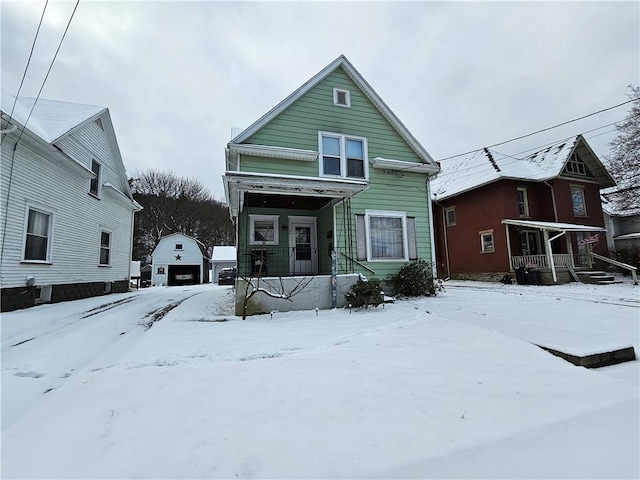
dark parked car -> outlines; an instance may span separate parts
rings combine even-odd
[[[224,268],[219,272],[218,279],[218,285],[234,285],[236,277],[236,268]]]

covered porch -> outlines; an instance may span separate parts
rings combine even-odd
[[[591,269],[597,255],[593,253],[593,246],[599,242],[601,233],[607,231],[601,227],[565,223],[505,219],[501,221],[505,226],[510,270],[515,272],[518,268],[534,268],[548,274],[550,281],[545,283],[556,283],[570,281],[576,268],[582,268]],[[564,244],[559,240],[564,237]],[[578,251],[574,251],[575,244]]]
[[[353,253],[354,236],[350,208],[350,198],[368,188],[366,181],[259,174],[247,172],[228,172],[223,178],[232,218],[236,224],[238,253],[237,265],[239,278],[253,278],[331,275],[335,268],[339,274],[352,274],[355,260]]]

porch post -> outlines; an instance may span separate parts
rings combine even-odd
[[[567,246],[567,250],[570,256],[570,263],[572,267],[575,267],[575,261],[573,251],[571,238],[571,234],[567,234],[566,239]]]
[[[511,248],[510,241],[509,229],[509,225],[505,223],[506,236],[507,242],[507,248],[508,252],[509,264],[510,271],[513,270],[513,265]]]
[[[543,232],[544,241],[547,247],[547,256],[548,262],[551,268],[554,283],[557,283],[557,276],[554,262],[551,242],[549,239],[549,235],[548,230],[544,229]]]

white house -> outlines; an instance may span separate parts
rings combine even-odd
[[[3,311],[31,306],[40,302],[55,302],[129,290],[129,283],[134,213],[142,208],[132,197],[108,108],[40,99],[17,98],[2,91],[0,136],[1,140],[0,237],[0,280]]]
[[[179,233],[174,233],[160,239],[152,254],[152,276],[151,281],[152,285],[179,285],[209,283],[210,260],[205,246],[195,238]]]
[[[213,250],[211,261],[212,263],[212,281],[217,284],[218,275],[223,268],[229,268],[236,267],[237,250],[235,246],[215,246]]]

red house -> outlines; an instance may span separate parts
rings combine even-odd
[[[431,182],[434,205],[434,225],[438,274],[442,277],[477,279],[498,279],[507,274],[521,274],[521,267],[540,272],[538,278],[545,284],[571,281],[572,271],[591,267],[599,255],[605,256],[608,251],[599,190],[616,184],[582,135],[565,140],[523,158],[515,158],[486,149],[464,157],[441,161],[441,172]]]

